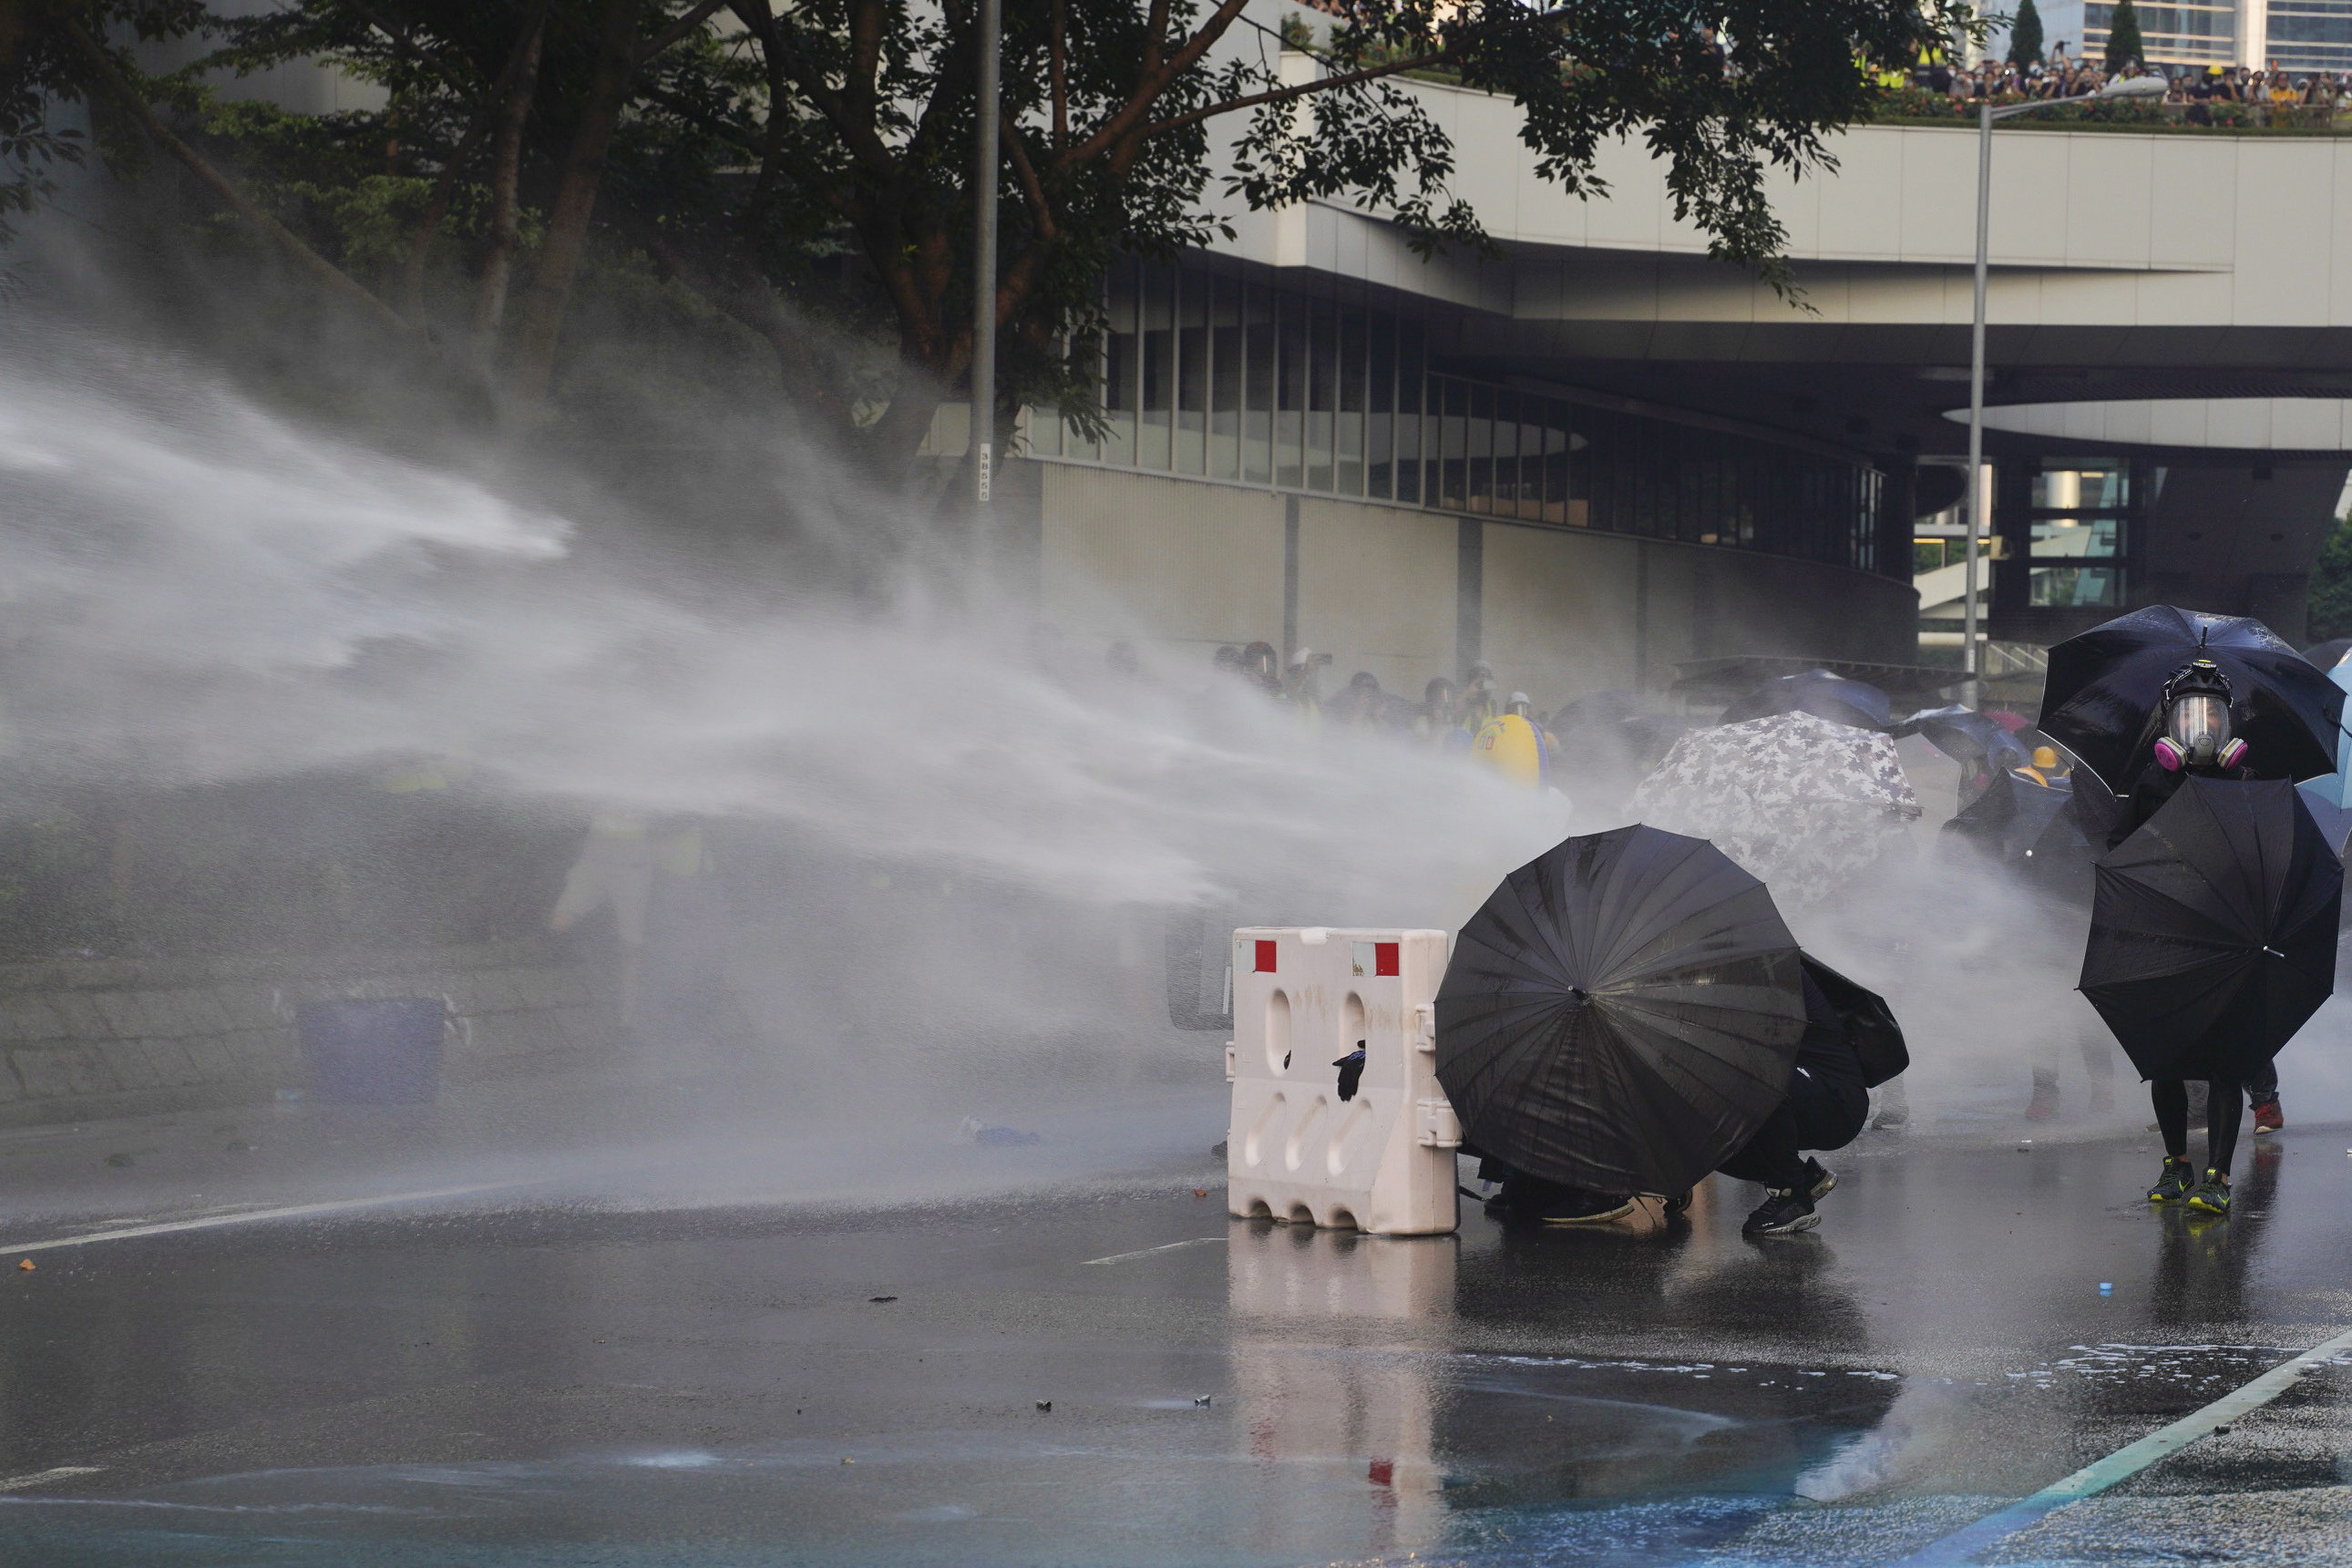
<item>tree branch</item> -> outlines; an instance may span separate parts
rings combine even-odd
[[[1009,114],[1002,117],[1002,140],[1020,178],[1025,197],[1041,240],[1050,245],[1060,237],[1049,199],[1024,144],[1017,126]]]
[[[1066,0],[1051,0],[1050,17],[1049,66],[1053,147],[1057,152],[1068,144],[1067,47]]]
[[[1151,0],[1145,25],[1149,39],[1141,64],[1140,76],[1147,80],[1157,71],[1164,52],[1171,0]]]
[[[511,283],[514,254],[520,243],[520,186],[522,147],[535,95],[543,50],[549,0],[538,0],[535,16],[520,45],[512,79],[501,92],[498,132],[492,147],[490,244],[482,260],[473,314],[472,352],[478,364],[487,368],[492,361]]]
[[[796,86],[838,131],[850,152],[869,176],[887,181],[898,172],[892,152],[875,131],[869,116],[862,120],[843,96],[833,89],[821,72],[800,58],[797,51],[787,47],[784,33],[772,14],[747,0],[734,0],[734,12],[761,40],[763,50],[784,62],[785,68]]]
[[[1143,125],[1151,107],[1172,81],[1193,65],[1225,33],[1245,7],[1249,0],[1220,0],[1215,11],[1177,52],[1140,81],[1127,103],[1076,147],[1066,150],[1055,160],[1056,168],[1067,168],[1095,158]]]
[[[864,0],[854,7],[850,22],[851,58],[844,73],[844,90],[869,123],[877,103],[885,7],[874,0]]]
[[[1144,138],[1163,134],[1217,116],[1263,105],[1289,101],[1441,63],[1454,57],[1455,51],[1448,49],[1409,59],[1360,69],[1338,76],[1249,95],[1202,107],[1146,126],[1141,133]]]
[[[635,57],[635,65],[640,68],[702,26],[716,12],[728,6],[731,0],[700,0],[694,7],[640,46]]]
[[[58,24],[100,79],[158,146],[168,152],[304,270],[397,336],[415,341],[436,360],[440,353],[429,336],[251,200],[163,122],[142,93],[123,76],[110,55],[73,18],[58,15]]]
[[[413,38],[403,33],[379,13],[362,0],[342,0],[349,8],[398,47],[406,48],[415,47]],[[445,66],[462,68],[465,73],[478,78],[480,69],[475,62],[446,46],[436,45],[427,53]]]

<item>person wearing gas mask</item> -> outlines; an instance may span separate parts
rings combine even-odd
[[[2150,747],[2152,764],[2143,768],[2130,796],[2129,808],[2110,835],[2109,848],[2116,847],[2155,815],[2189,777],[2245,779],[2258,777],[2249,760],[2247,744],[2232,733],[2231,685],[2225,673],[2210,659],[2200,657],[2176,670],[2162,687],[2157,731]]]
[[[2111,835],[2109,848],[2118,845],[2155,815],[2190,777],[2244,779],[2256,777],[2244,740],[2233,735],[2231,685],[2224,672],[2210,660],[2200,656],[2174,672],[2162,689],[2151,760],[2133,789],[2128,810]],[[2192,1208],[2220,1215],[2230,1211],[2230,1168],[2245,1109],[2243,1085],[2236,1080],[2210,1080],[2207,1100],[2207,1167],[2200,1182],[2187,1155],[2189,1097],[2186,1080],[2151,1080],[2151,1098],[2167,1155],[2158,1179],[2146,1195],[2152,1203],[2183,1202]],[[2274,1081],[2269,1097],[2276,1101]]]

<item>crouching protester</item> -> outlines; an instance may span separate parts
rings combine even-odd
[[[1807,1016],[1786,1095],[1747,1145],[1717,1168],[1725,1175],[1764,1186],[1766,1198],[1746,1219],[1742,1233],[1750,1237],[1795,1235],[1819,1225],[1818,1202],[1837,1185],[1837,1176],[1805,1151],[1835,1151],[1852,1143],[1864,1128],[1869,1113],[1869,1090],[1906,1070],[1909,1059],[1900,1029],[1881,999],[1809,956],[1803,960],[1802,988]]]
[[[1807,1018],[1784,1099],[1744,1145],[1718,1167],[1722,1174],[1764,1186],[1766,1199],[1746,1218],[1743,1235],[1786,1237],[1818,1226],[1817,1203],[1837,1185],[1837,1176],[1807,1153],[1844,1148],[1863,1131],[1869,1113],[1869,1092],[1908,1068],[1908,1055],[1901,1030],[1882,999],[1809,956],[1802,961],[1801,983]],[[1502,1187],[1486,1204],[1491,1213],[1561,1227],[1604,1225],[1630,1216],[1642,1195],[1591,1191],[1528,1176],[1488,1155],[1482,1155],[1479,1176]],[[1669,1218],[1688,1207],[1690,1194],[1655,1195]]]

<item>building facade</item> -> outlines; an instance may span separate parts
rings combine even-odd
[[[2231,66],[2277,67],[2291,72],[2352,70],[2352,0],[2185,0],[2184,4],[2134,2],[2148,65],[2178,67]],[[2047,48],[2063,41],[2070,58],[2104,58],[2116,6],[2105,0],[2053,0],[2039,6]]]
[[[1181,666],[1248,640],[1312,647],[1404,692],[1484,658],[1544,708],[1597,688],[1672,686],[1703,662],[1759,657],[1892,664],[1960,659],[1961,521],[1978,140],[1968,126],[1860,126],[1835,140],[1835,173],[1775,184],[1798,299],[1707,256],[1706,235],[1675,218],[1662,168],[1637,141],[1603,144],[1604,196],[1570,197],[1533,173],[1508,101],[1433,82],[1408,82],[1458,148],[1457,193],[1480,213],[1499,254],[1421,256],[1381,215],[1323,201],[1276,213],[1224,212],[1232,235],[1174,265],[1128,264],[1106,283],[1099,426],[1030,410],[1006,509],[1041,615],[1074,639],[1125,640]],[[2299,638],[2306,582],[2352,457],[2352,137],[2042,128],[1996,131],[1992,166],[1983,631],[2029,650],[2151,601],[2258,616]],[[940,452],[961,449],[961,411],[943,414]]]

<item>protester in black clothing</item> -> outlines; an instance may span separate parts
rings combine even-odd
[[[2210,660],[2198,657],[2168,677],[2160,698],[2160,719],[2150,745],[2151,765],[2143,768],[2129,797],[2128,807],[2110,833],[2109,848],[2116,847],[2154,816],[2189,777],[2243,779],[2258,777],[2249,761],[2246,745],[2231,734],[2231,689],[2226,674]]]
[[[2151,765],[2144,768],[2130,797],[2129,807],[2110,836],[2111,850],[2151,820],[2189,777],[2242,779],[2255,778],[2244,741],[2231,734],[2231,688],[2226,674],[2211,661],[2200,656],[2173,673],[2162,689],[2157,734],[2150,743]],[[2152,1203],[2185,1201],[2190,1207],[2224,1214],[2230,1207],[2230,1167],[2245,1108],[2243,1086],[2236,1080],[2209,1080],[2207,1168],[2200,1182],[2187,1156],[2187,1091],[2184,1080],[2151,1080],[2151,1096],[2167,1154],[2158,1181],[2146,1195]],[[2273,1073],[2267,1098],[2275,1105],[2277,1085]]]
[[[1810,972],[1802,982],[1807,1018],[1785,1099],[1744,1146],[1718,1168],[1727,1176],[1759,1182],[1768,1189],[1766,1201],[1748,1216],[1742,1233],[1751,1236],[1788,1236],[1812,1228],[1820,1222],[1814,1204],[1836,1186],[1836,1176],[1803,1152],[1843,1148],[1862,1133],[1870,1104],[1864,1067],[1843,1021]]]
[[[1742,1231],[1748,1236],[1786,1236],[1811,1229],[1820,1223],[1814,1204],[1836,1186],[1836,1176],[1804,1151],[1843,1148],[1862,1132],[1869,1109],[1864,1067],[1843,1019],[1809,971],[1801,978],[1807,1019],[1784,1099],[1741,1149],[1718,1167],[1726,1176],[1760,1183],[1768,1188],[1766,1201],[1748,1216]],[[1487,1155],[1480,1166],[1481,1178],[1501,1182],[1503,1189],[1488,1205],[1491,1211],[1559,1226],[1601,1225],[1629,1215],[1636,1201],[1633,1194],[1593,1192],[1527,1176]],[[1673,1214],[1687,1205],[1688,1194],[1669,1197],[1664,1207]]]

